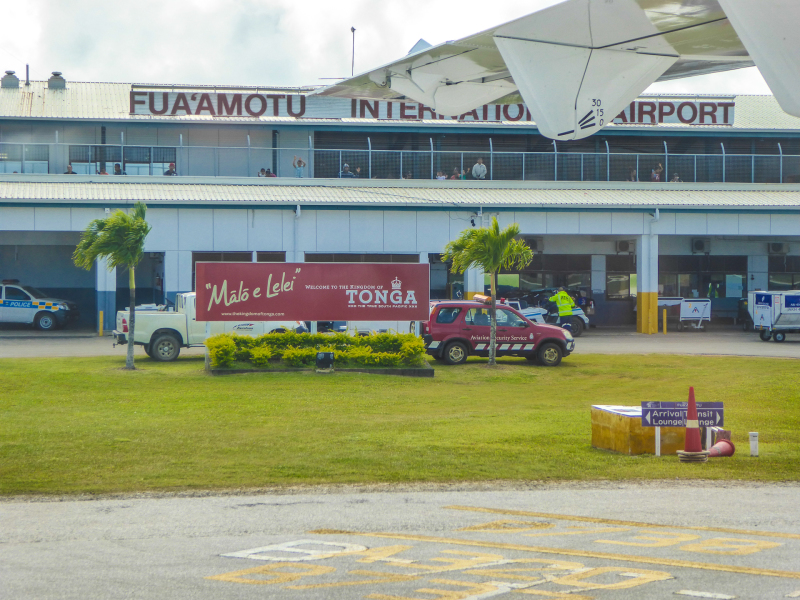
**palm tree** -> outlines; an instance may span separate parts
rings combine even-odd
[[[98,258],[106,258],[109,270],[119,267],[128,269],[130,289],[129,337],[125,369],[135,370],[134,361],[135,296],[135,268],[142,258],[145,239],[152,227],[145,221],[146,207],[145,203],[137,202],[130,214],[119,209],[107,218],[93,220],[84,231],[73,255],[73,261],[79,267],[90,270]]]
[[[490,275],[491,291],[490,319],[491,318],[489,358],[489,365],[496,365],[496,273],[502,268],[520,270],[532,261],[532,251],[523,240],[516,239],[520,232],[519,224],[514,223],[501,231],[497,220],[494,216],[490,227],[473,228],[463,231],[459,238],[447,244],[442,258],[443,262],[452,261],[451,272],[462,273],[469,268],[480,267],[485,273]]]

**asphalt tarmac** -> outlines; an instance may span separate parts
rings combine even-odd
[[[641,484],[574,484],[506,487],[474,486],[384,488],[367,491],[344,488],[295,490],[291,492],[195,497],[120,497],[92,500],[27,501],[23,499],[0,501],[0,596],[17,599],[158,598],[185,600],[202,598],[247,599],[464,599],[541,597],[546,598],[649,599],[677,597],[766,599],[800,597],[800,486],[687,482],[657,482]]]
[[[783,343],[761,341],[755,332],[744,332],[732,326],[705,332],[670,332],[666,334],[642,335],[629,328],[615,328],[591,329],[576,340],[576,353],[587,354],[671,354],[704,355],[757,356],[783,358],[800,358],[800,335],[789,334]],[[0,358],[27,357],[112,356],[125,357],[126,346],[113,346],[113,339],[108,336],[100,337],[95,333],[84,331],[65,330],[53,332],[40,332],[27,328],[0,328]],[[203,355],[204,348],[181,349],[181,356]],[[137,345],[136,356],[146,358],[143,348]]]

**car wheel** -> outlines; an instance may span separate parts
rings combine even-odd
[[[575,337],[580,337],[585,329],[585,324],[583,320],[577,317],[573,317],[570,322],[572,330],[572,335]]]
[[[683,323],[679,320],[676,325],[676,329],[678,332],[682,332],[684,328],[684,327]]]
[[[745,320],[744,320],[742,324],[742,330],[745,332],[752,331],[753,327],[749,321]]]
[[[55,329],[57,324],[55,317],[51,313],[47,312],[41,312],[36,315],[35,324],[38,329],[42,331],[50,331]]]
[[[562,355],[562,351],[559,345],[554,343],[546,343],[539,349],[538,354],[539,363],[544,366],[553,367],[561,363]]]
[[[770,340],[772,336],[771,331],[767,330],[761,330],[759,334],[760,339],[765,342]]]
[[[278,329],[276,329],[270,332],[272,334],[281,334],[286,333],[286,330],[282,328]]]
[[[786,334],[783,332],[776,332],[774,335],[774,341],[777,342],[784,342],[786,338]]]
[[[461,364],[465,362],[468,356],[467,347],[462,342],[453,342],[448,344],[445,350],[443,358],[446,364],[453,365]]]
[[[174,361],[178,356],[180,352],[180,345],[178,340],[173,334],[161,334],[155,338],[150,349],[152,358],[157,361],[165,362]]]

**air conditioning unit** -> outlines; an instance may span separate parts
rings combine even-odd
[[[789,243],[783,243],[769,242],[768,245],[768,254],[774,254],[783,255],[788,254],[789,250]]]
[[[525,241],[532,251],[534,253],[540,254],[543,253],[544,245],[544,239],[541,237],[526,237]]]
[[[623,253],[634,254],[636,247],[635,240],[617,240],[616,243],[616,251],[618,254]]]
[[[691,250],[693,254],[709,254],[711,247],[711,242],[710,238],[696,238],[691,240]]]

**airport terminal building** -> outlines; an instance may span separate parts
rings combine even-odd
[[[771,96],[681,97],[640,97],[593,138],[557,143],[540,136],[524,104],[487,105],[463,115],[440,115],[419,103],[340,99],[314,95],[312,88],[256,88],[73,82],[56,73],[47,81],[24,81],[7,71],[0,88],[0,279],[15,279],[79,304],[87,326],[104,310],[106,328],[113,327],[114,311],[128,304],[127,274],[108,271],[102,263],[88,272],[73,266],[71,254],[89,221],[139,201],[146,202],[152,230],[137,275],[137,302],[158,302],[194,288],[194,265],[199,261],[358,262],[426,262],[431,264],[431,297],[445,299],[484,291],[484,273],[451,274],[439,257],[446,244],[466,228],[488,224],[493,216],[503,225],[516,222],[537,254],[525,270],[500,275],[502,293],[563,285],[592,294],[596,325],[637,324],[640,332],[654,332],[655,296],[711,297],[714,318],[736,318],[739,300],[750,290],[800,288],[800,120],[785,114]]]

